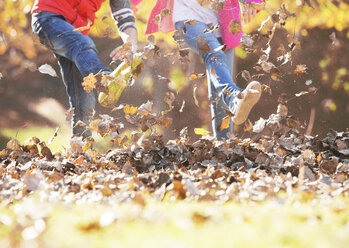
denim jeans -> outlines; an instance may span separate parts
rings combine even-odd
[[[219,131],[218,129],[219,121],[226,117],[223,109],[228,107],[225,102],[229,101],[229,96],[227,96],[226,92],[241,91],[232,80],[233,65],[234,53],[233,49],[214,51],[214,50],[222,45],[222,42],[211,32],[203,32],[209,28],[205,23],[197,21],[193,24],[189,22],[184,21],[175,23],[176,29],[181,29],[184,33],[184,40],[187,45],[201,56],[205,64],[208,84],[208,93],[211,103],[212,127],[214,135],[219,140],[224,138],[227,139],[227,133],[232,131],[232,124],[230,124],[229,128]],[[198,48],[196,42],[197,38],[201,35],[206,41],[211,50],[209,54],[202,53]],[[183,26],[185,24],[185,32]]]
[[[76,28],[68,23],[62,15],[44,11],[40,11],[32,14],[32,28],[35,34],[39,36],[40,42],[52,51],[57,58],[65,87],[69,98],[70,107],[75,109],[72,119],[72,124],[73,134],[81,135],[85,137],[90,136],[91,132],[80,126],[75,125],[79,121],[89,124],[93,114],[96,102],[95,97],[93,92],[87,93],[82,87],[83,78],[91,73],[95,74],[102,71],[109,71],[109,69],[104,67],[98,57],[97,51],[94,42],[87,36],[79,32],[72,31]]]

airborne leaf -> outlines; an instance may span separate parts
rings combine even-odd
[[[196,106],[199,107],[199,105],[196,94],[197,89],[197,85],[195,84],[193,88],[193,95],[194,101]]]
[[[228,27],[230,32],[234,35],[240,33],[242,29],[241,24],[242,23],[236,20],[231,20]]]
[[[208,54],[211,53],[211,49],[208,44],[206,39],[201,35],[199,35],[196,40],[196,45],[200,52],[204,54]]]
[[[202,128],[195,128],[194,130],[195,134],[203,136],[209,135],[209,132],[206,130]]]
[[[58,77],[57,73],[56,72],[52,67],[51,65],[45,64],[43,65],[42,65],[38,68],[39,72],[44,73],[42,74],[47,74],[53,77]]]
[[[82,84],[82,87],[83,85],[85,91],[88,92],[92,92],[94,88],[95,90],[95,85],[97,81],[96,76],[92,73],[91,72],[88,76],[84,77]]]
[[[218,131],[221,131],[228,128],[230,126],[231,118],[230,116],[226,116],[226,117],[220,120],[218,126]]]
[[[125,114],[133,115],[137,113],[138,108],[133,106],[128,105],[124,106],[124,110],[123,108]]]

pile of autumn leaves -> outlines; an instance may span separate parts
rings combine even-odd
[[[63,152],[52,153],[46,145],[33,136],[24,146],[15,140],[8,141],[7,148],[0,152],[0,202],[10,203],[37,192],[48,201],[78,202],[104,201],[121,202],[129,200],[143,202],[147,196],[158,200],[175,199],[211,200],[216,201],[243,200],[258,201],[276,198],[280,199],[285,196],[311,199],[325,195],[331,197],[349,194],[349,131],[341,132],[331,131],[325,139],[303,135],[302,127],[298,121],[288,116],[282,117],[278,114],[274,114],[265,120],[261,119],[252,126],[249,138],[242,139],[235,137],[225,141],[217,141],[211,136],[204,136],[195,142],[191,142],[185,127],[177,139],[166,142],[155,131],[148,135],[141,132],[133,132],[130,139],[120,144],[119,148],[101,154],[92,149],[90,141],[76,137],[71,140],[71,146]],[[110,116],[108,123],[109,132],[119,125]]]

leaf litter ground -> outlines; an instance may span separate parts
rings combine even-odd
[[[166,142],[154,132],[146,136],[133,132],[132,141],[127,142],[111,135],[121,147],[101,154],[92,149],[89,142],[74,137],[65,153],[52,153],[45,143],[34,137],[24,145],[13,139],[0,154],[0,200],[4,212],[0,217],[0,228],[7,235],[17,234],[11,238],[2,237],[3,247],[38,247],[51,247],[50,238],[59,240],[60,247],[66,247],[79,241],[82,247],[100,247],[100,237],[106,235],[105,246],[112,247],[117,241],[112,238],[116,235],[122,247],[163,247],[165,240],[176,246],[195,247],[200,244],[204,247],[211,247],[216,242],[226,248],[235,242],[245,247],[256,247],[256,243],[249,240],[250,235],[254,235],[261,244],[268,245],[286,244],[296,248],[308,244],[308,239],[302,240],[298,231],[291,232],[296,240],[290,241],[289,225],[311,235],[328,235],[320,240],[325,246],[337,238],[341,248],[348,240],[342,231],[349,231],[349,212],[347,208],[349,188],[349,165],[348,161],[349,133],[332,131],[323,139],[304,135],[301,124],[291,117],[274,114],[266,120],[261,119],[252,126],[244,128],[250,132],[250,137],[245,139],[234,137],[226,141],[216,141],[212,136],[203,136],[197,141],[191,142],[187,134],[187,129],[183,129],[179,138]],[[149,243],[135,244],[125,232],[135,233],[140,232],[139,237]],[[51,235],[64,235],[64,230],[70,230],[75,237],[65,241]],[[160,228],[167,239],[153,239],[149,237],[151,231],[158,232]],[[108,130],[102,129],[110,135],[118,124],[108,118]],[[266,240],[260,232],[269,227],[273,241]],[[220,228],[231,234],[231,238],[225,239],[221,232],[214,231]],[[303,227],[312,222],[318,229]],[[207,233],[207,237],[202,239],[200,233]],[[85,236],[89,237],[92,243],[86,242]]]

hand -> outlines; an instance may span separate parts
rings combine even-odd
[[[243,5],[242,8],[242,18],[244,23],[247,24],[251,22],[255,17],[257,13],[257,9],[252,8],[247,5]]]
[[[110,56],[110,58],[111,56],[113,61],[120,60],[128,59],[129,57],[133,57],[133,53],[132,49],[133,47],[131,42],[128,42],[116,48],[111,52]]]
[[[134,27],[130,27],[121,32],[120,31],[120,36],[124,43],[122,46],[118,47],[115,49],[110,53],[110,57],[115,61],[116,60],[121,60],[127,57],[127,55],[131,53],[135,53],[137,50],[137,41],[138,43],[137,36],[137,31]]]

